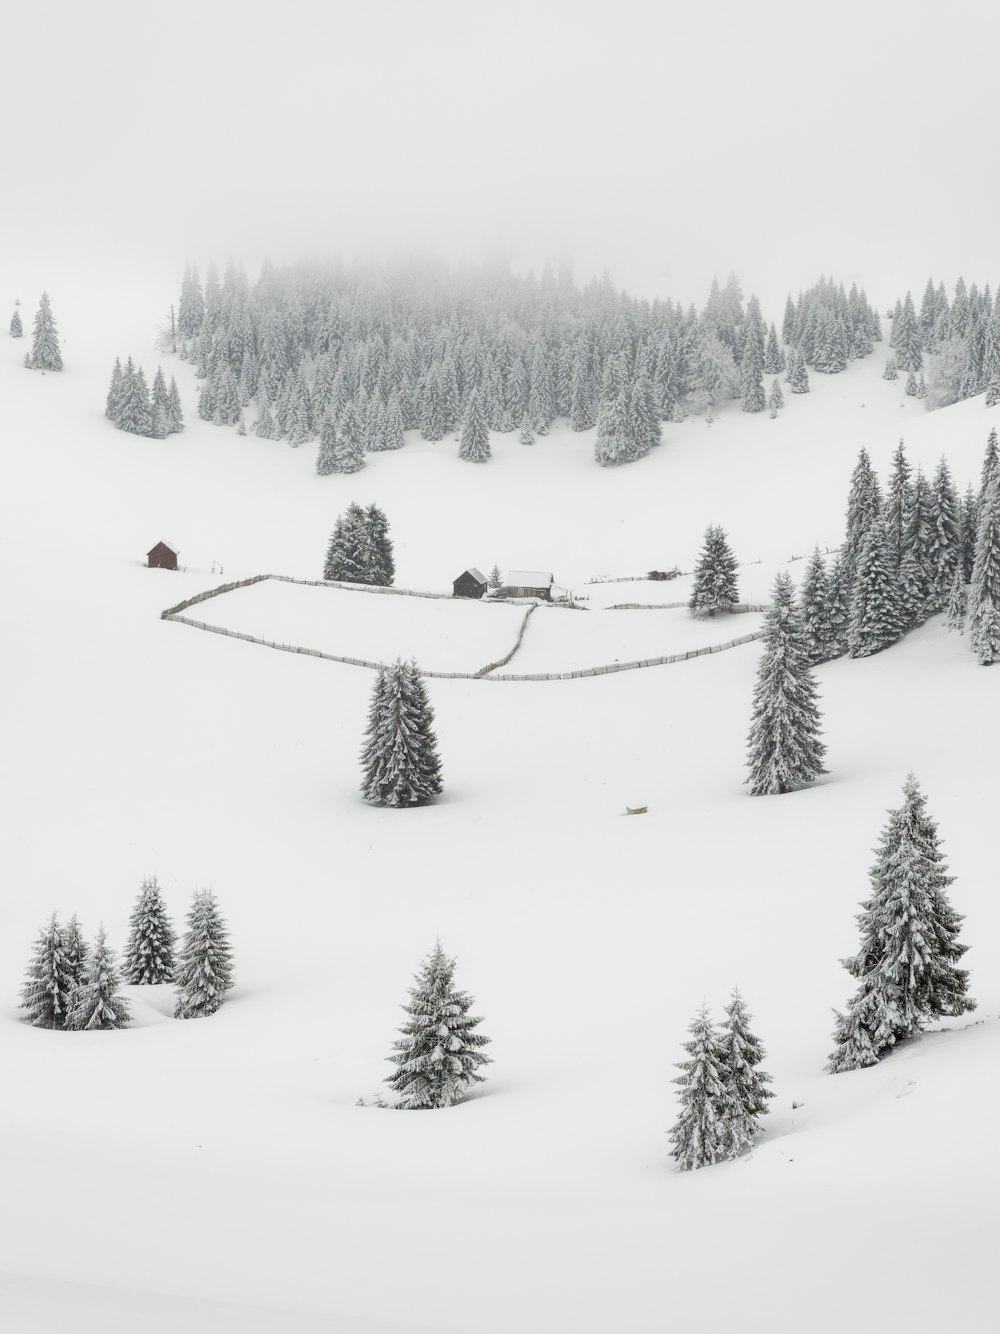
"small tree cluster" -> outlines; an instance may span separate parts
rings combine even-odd
[[[141,366],[137,368],[130,356],[124,367],[117,358],[106,399],[105,414],[118,429],[129,433],[162,439],[185,428],[177,381],[172,377],[168,388],[161,367],[157,368],[151,393]]]
[[[860,985],[844,1013],[836,1013],[835,1046],[828,1068],[832,1074],[876,1063],[896,1042],[917,1034],[930,1018],[960,1015],[976,1007],[967,994],[968,972],[957,965],[968,948],[957,940],[963,918],[951,906],[947,891],[955,878],[947,874],[935,822],[926,812],[926,799],[912,773],[903,785],[904,804],[889,813],[870,875],[871,893],[858,917],[861,937],[859,952],[842,963]]]
[[[388,533],[388,522],[384,512],[373,503],[366,508],[351,502],[346,512],[337,519],[329,544],[323,570],[323,579],[388,587],[393,583],[395,572],[392,543]]]
[[[36,1027],[81,1031],[86,1030],[122,1028],[129,1022],[127,1003],[118,994],[119,978],[102,924],[92,951],[87,948],[75,914],[63,928],[54,913],[47,926],[40,932],[22,990],[21,1009],[25,1011],[24,1021]]]
[[[672,1081],[681,1088],[679,1117],[671,1131],[672,1153],[679,1170],[696,1170],[725,1159],[738,1158],[750,1150],[761,1129],[760,1120],[768,1111],[768,1101],[774,1096],[769,1086],[771,1077],[759,1068],[764,1058],[763,1046],[750,1029],[750,1017],[739,991],[734,989],[721,1030],[715,1026],[705,1005],[698,1011],[691,1025],[689,1042],[682,1044],[689,1058],[676,1065],[682,1073]]]

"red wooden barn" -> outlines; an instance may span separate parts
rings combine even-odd
[[[163,568],[173,570],[177,569],[178,550],[168,543],[161,540],[147,553],[147,567],[152,568]]]

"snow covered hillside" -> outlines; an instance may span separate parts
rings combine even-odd
[[[998,1162],[989,1126],[1000,1062],[1000,909],[994,877],[998,671],[984,670],[939,615],[884,654],[818,668],[830,773],[810,791],[752,800],[742,785],[756,645],[661,668],[568,682],[429,681],[445,775],[443,799],[419,811],[374,810],[360,802],[358,756],[372,680],[368,670],[285,654],[160,620],[161,610],[214,584],[270,572],[317,580],[333,523],[350,501],[377,502],[390,518],[399,586],[443,592],[466,566],[541,569],[590,599],[591,611],[540,610],[510,670],[543,670],[679,651],[759,628],[756,614],[695,623],[681,610],[603,611],[613,601],[684,601],[691,581],[588,586],[588,578],[692,566],[707,524],[722,524],[740,561],[740,597],[765,602],[777,569],[800,578],[804,554],[840,543],[850,470],[863,444],[884,479],[898,436],[928,473],[945,452],[960,490],[977,478],[988,431],[1000,418],[981,396],[932,414],[881,375],[886,349],[788,399],[778,420],[737,410],[664,427],[662,447],[624,469],[597,468],[592,434],[557,429],[530,448],[496,435],[489,465],[466,466],[452,438],[374,456],[358,475],[315,476],[315,445],[294,449],[198,421],[191,367],[154,352],[148,318],[174,295],[138,276],[109,296],[94,279],[9,270],[0,284],[30,307],[46,285],[63,340],[63,373],[27,373],[20,344],[0,334],[3,820],[0,854],[0,1128],[6,1208],[0,1230],[0,1332],[54,1334],[73,1329],[458,1334],[768,1331],[772,1334],[993,1329]],[[944,837],[978,1010],[856,1074],[824,1075],[833,1017],[853,988],[839,960],[852,951],[873,845],[909,769],[918,773]],[[231,928],[238,984],[224,1008],[204,1021],[174,1021],[171,988],[128,988],[133,1026],[109,1033],[45,1032],[18,1022],[17,995],[34,936],[54,909],[120,945],[141,879],[157,874],[178,926],[196,888],[212,887]],[[358,656],[426,653],[426,666],[474,670],[514,641],[521,610],[263,584],[202,604],[241,630],[304,634]],[[703,1000],[718,1011],[737,982],[754,1016],[777,1092],[763,1138],[749,1158],[688,1175],[674,1172],[666,1132],[675,1115],[674,1068],[691,1014]],[[355,1106],[381,1082],[411,976],[437,935],[458,958],[457,983],[474,994],[494,1063],[480,1092],[463,1105],[423,1117]],[[178,376],[188,429],[163,441],[117,433],[102,415],[112,363],[128,355]],[[162,537],[180,547],[180,571],[145,570],[144,553]],[[324,608],[350,607],[339,628]]]

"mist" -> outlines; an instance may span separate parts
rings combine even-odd
[[[0,233],[7,269],[15,271],[19,254],[66,264],[177,271],[186,259],[288,260],[310,255],[371,258],[425,250],[455,262],[501,257],[520,269],[568,260],[578,279],[605,271],[634,294],[702,302],[712,277],[734,271],[770,308],[823,273],[864,285],[881,306],[928,277],[996,282],[993,74],[978,53],[993,50],[1000,20],[977,4],[951,4],[946,29],[924,22],[913,5],[843,3],[822,15],[797,4],[706,3],[691,8],[649,3],[511,3],[489,6],[440,0],[198,4],[183,0],[163,8],[104,0],[78,5],[60,4],[17,8],[6,15],[5,114],[0,124],[5,201]]]

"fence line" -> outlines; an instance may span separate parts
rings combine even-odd
[[[658,609],[680,609],[689,607],[689,602],[657,603],[629,603],[613,604],[603,609],[608,610],[628,609],[633,610]],[[734,604],[723,610],[723,614],[740,614],[764,612],[770,609],[768,604]]]
[[[267,574],[259,574],[249,578],[224,584],[195,595],[182,601],[174,606],[161,612],[161,619],[169,619],[191,606],[223,594],[264,581],[272,577]]]
[[[508,664],[521,646],[528,621],[531,616],[537,609],[539,603],[532,603],[525,612],[513,647],[503,658],[488,664],[475,673],[475,677],[480,678],[493,671]]]
[[[304,586],[329,588],[344,591],[417,597],[431,599],[451,599],[454,595],[450,593],[406,589],[393,586],[372,585],[328,580],[308,580],[281,575],[272,574],[262,577]]]
[[[713,645],[673,655],[553,673],[507,674],[485,675],[478,673],[441,671],[419,668],[420,675],[428,678],[466,680],[503,681],[548,681],[578,679],[676,663],[730,649],[762,638],[764,631],[757,631],[721,644]],[[166,619],[202,630],[281,651],[376,670],[384,666],[383,662],[330,653],[316,649],[271,641],[251,634],[213,625],[175,613]],[[522,623],[522,631],[527,621],[530,610]]]

